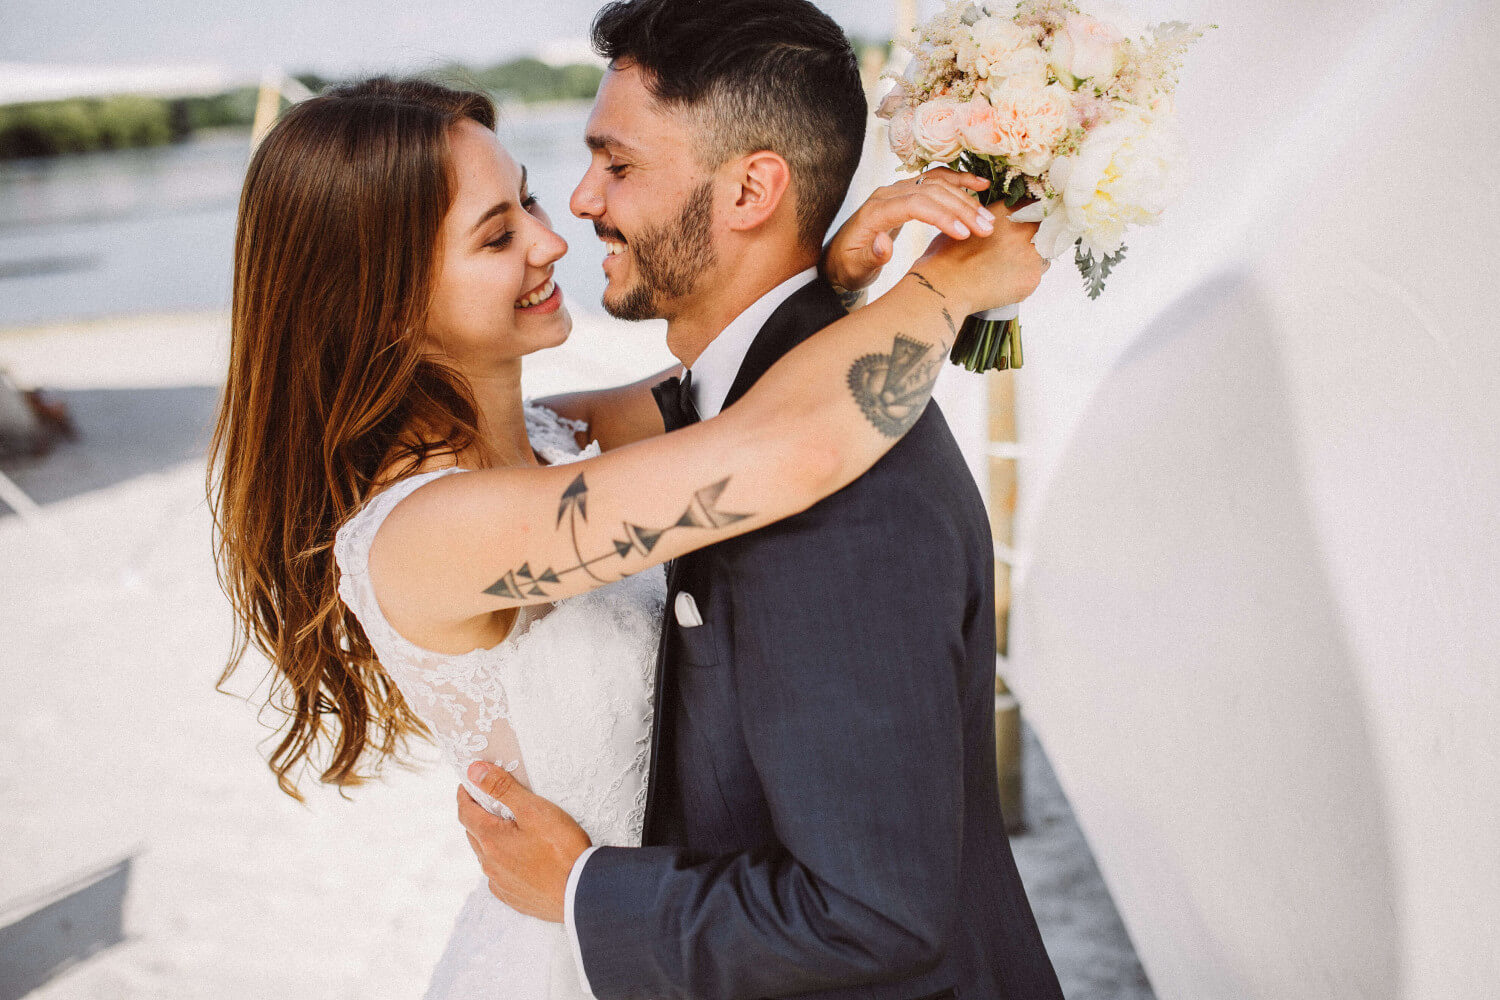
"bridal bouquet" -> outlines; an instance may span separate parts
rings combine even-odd
[[[1128,226],[1155,223],[1181,184],[1181,160],[1172,99],[1184,52],[1206,29],[1175,21],[1137,29],[1120,17],[1089,16],[1072,0],[1021,0],[1008,15],[996,1],[954,0],[908,42],[913,61],[875,113],[889,122],[890,144],[905,169],[918,172],[939,163],[990,178],[992,185],[980,198],[986,204],[1035,200],[1010,214],[1017,221],[1041,223],[1033,242],[1041,256],[1052,260],[1071,248],[1089,296],[1095,299],[1127,250],[1122,240]],[[957,338],[951,360],[972,372],[1023,365],[1017,306],[969,317]]]

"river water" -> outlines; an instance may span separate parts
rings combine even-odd
[[[170,147],[0,163],[0,329],[127,314],[228,309],[233,238],[237,200],[250,152],[248,132],[232,131],[204,135]],[[604,284],[600,263],[604,253],[590,226],[568,213],[567,198],[589,163],[582,138],[588,107],[567,106],[507,114],[499,129],[503,143],[529,168],[531,185],[571,248],[556,270],[574,311],[597,311]]]

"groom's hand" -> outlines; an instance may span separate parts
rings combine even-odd
[[[458,814],[493,895],[519,912],[553,922],[563,922],[566,885],[576,860],[592,844],[587,834],[561,808],[524,788],[509,772],[481,761],[469,767],[467,777],[488,795],[504,804],[516,818],[512,821],[495,816],[479,805],[462,785],[458,791]]]
[[[841,227],[825,249],[821,267],[825,279],[847,291],[860,291],[873,283],[894,254],[894,240],[906,223],[919,220],[960,241],[975,232],[984,237],[994,232],[994,214],[983,208],[972,194],[990,187],[987,179],[939,166],[920,175],[876,189]]]

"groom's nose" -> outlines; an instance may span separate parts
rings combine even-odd
[[[591,165],[571,196],[569,206],[573,214],[579,218],[592,220],[602,218],[605,210],[604,197],[604,171],[599,165]]]

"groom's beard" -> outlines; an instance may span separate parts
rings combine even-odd
[[[602,300],[605,310],[615,318],[633,321],[662,318],[665,302],[693,293],[700,276],[713,267],[716,261],[711,232],[712,183],[704,182],[688,196],[679,215],[667,224],[644,231],[626,245],[636,271],[635,283],[614,299],[607,290]],[[600,230],[600,236],[619,235]]]

